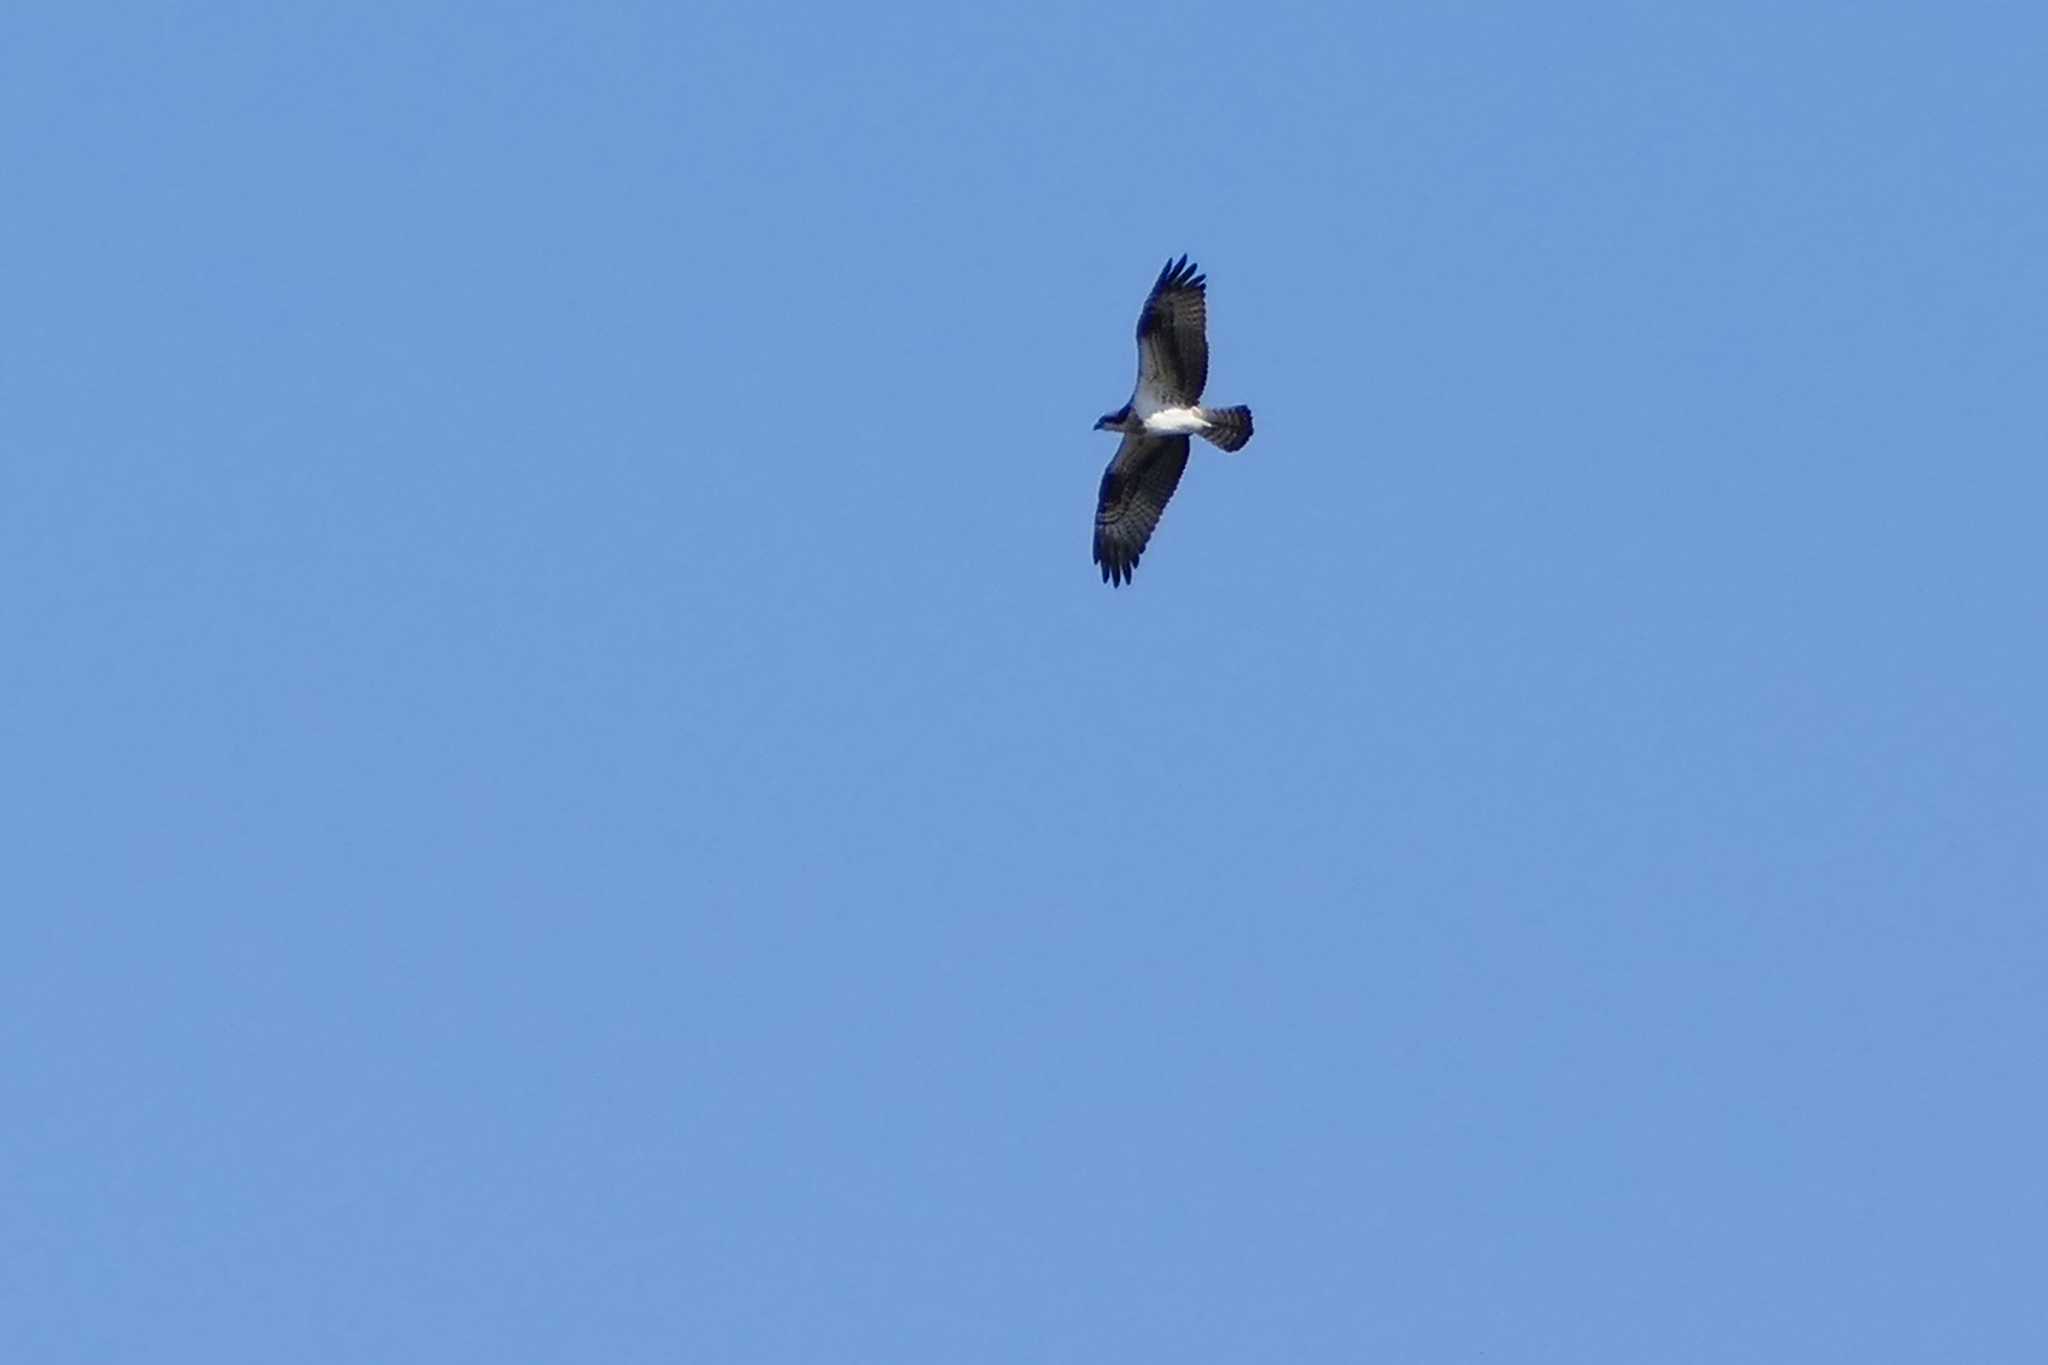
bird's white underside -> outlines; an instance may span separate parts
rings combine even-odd
[[[1134,405],[1134,411],[1140,418],[1146,431],[1153,434],[1174,435],[1198,433],[1209,428],[1212,424],[1203,417],[1199,408],[1190,406],[1157,406],[1148,411],[1141,403]]]

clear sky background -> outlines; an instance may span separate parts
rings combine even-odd
[[[24,1362],[2040,1361],[2048,1358],[2048,550],[2048,13],[2024,5],[83,5],[26,3],[0,19],[0,602],[6,910],[0,917],[0,1358]],[[1211,275],[1212,399],[1253,405],[1259,434],[1241,456],[1200,449],[1130,589],[1108,590],[1088,559],[1093,499],[1115,439],[1089,427],[1130,392],[1136,309],[1164,259],[1185,251]]]

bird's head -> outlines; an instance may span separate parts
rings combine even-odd
[[[1094,426],[1094,430],[1122,430],[1130,410],[1128,405],[1118,410],[1104,415],[1098,419]]]

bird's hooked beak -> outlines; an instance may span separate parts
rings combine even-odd
[[[1108,414],[1098,418],[1093,429],[1098,431],[1115,428],[1117,414]]]

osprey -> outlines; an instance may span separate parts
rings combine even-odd
[[[1248,407],[1206,408],[1199,405],[1207,374],[1205,277],[1183,257],[1164,266],[1147,299],[1136,327],[1139,367],[1133,397],[1121,408],[1100,418],[1094,429],[1123,432],[1123,438],[1102,479],[1095,521],[1093,556],[1106,583],[1126,584],[1180,479],[1188,459],[1190,435],[1199,435],[1227,452],[1239,451],[1253,435],[1252,415]]]

